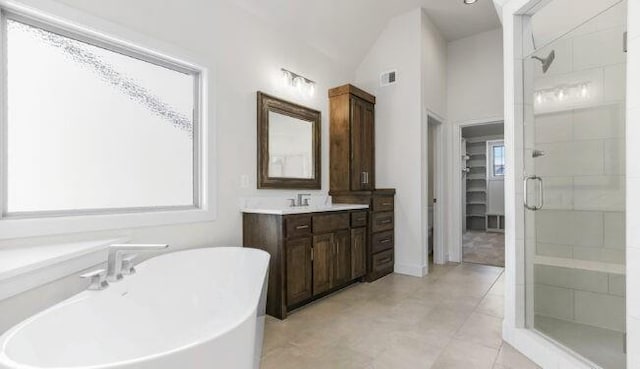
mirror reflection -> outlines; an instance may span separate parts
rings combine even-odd
[[[269,177],[276,178],[295,178],[310,179],[314,177],[313,156],[313,122],[298,119],[272,111],[269,111],[269,121],[268,141],[269,151]]]

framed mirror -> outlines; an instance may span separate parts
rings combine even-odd
[[[258,129],[258,188],[293,189],[321,189],[321,169],[320,136],[321,112],[274,97],[258,91],[257,97],[258,109],[257,125]]]

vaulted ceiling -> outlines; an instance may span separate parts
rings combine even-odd
[[[421,6],[448,42],[500,27],[500,23],[492,0],[478,0],[474,5],[465,5],[462,0],[228,0],[283,30],[292,33],[329,56],[350,66],[357,66],[391,18]]]

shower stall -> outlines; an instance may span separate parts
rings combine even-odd
[[[567,5],[568,1],[555,0],[542,2],[523,22],[523,45],[522,70],[524,102],[523,109],[522,147],[517,149],[516,157],[521,157],[523,167],[522,176],[517,178],[523,191],[522,202],[515,205],[524,207],[524,325],[583,361],[587,367],[610,369],[626,368],[625,277],[625,140],[626,58],[625,47],[627,11],[627,1],[584,1],[586,9]]]

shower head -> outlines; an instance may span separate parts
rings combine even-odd
[[[552,50],[549,55],[545,58],[543,58],[536,56],[532,56],[532,58],[538,60],[542,63],[542,67],[543,73],[546,73],[555,59],[555,50]]]

